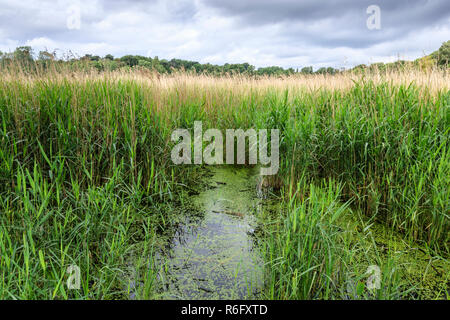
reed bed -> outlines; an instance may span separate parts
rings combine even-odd
[[[334,220],[349,208],[403,236],[405,240],[420,243],[437,254],[449,257],[449,122],[450,110],[449,73],[441,70],[374,73],[251,78],[243,76],[216,77],[181,73],[161,75],[140,70],[104,73],[71,71],[30,74],[20,70],[7,69],[1,73],[0,82],[0,298],[86,298],[127,298],[130,289],[125,280],[127,265],[126,258],[142,240],[150,262],[158,232],[170,226],[176,204],[182,199],[184,190],[198,176],[197,166],[174,166],[170,159],[170,134],[174,128],[192,128],[194,120],[202,120],[205,127],[226,128],[278,128],[281,132],[281,168],[277,178],[283,181],[280,200],[286,203],[266,243],[269,270],[267,297],[284,299],[345,297],[341,287],[345,281],[339,258],[352,255],[349,242],[345,242]],[[82,291],[68,291],[64,285],[67,264],[83,265]],[[148,267],[143,281],[145,290],[139,298],[151,298],[157,270]],[[403,298],[395,279],[390,276],[388,290],[373,297]]]

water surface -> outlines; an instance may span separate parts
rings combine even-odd
[[[166,271],[162,280],[165,287],[163,298],[174,299],[240,299],[257,298],[258,294],[262,289],[263,283],[263,262],[254,233],[257,223],[255,215],[261,200],[256,197],[256,188],[259,171],[255,168],[239,168],[228,166],[226,167],[212,167],[211,187],[190,199],[202,210],[200,217],[187,217],[182,225],[177,231],[166,254]]]

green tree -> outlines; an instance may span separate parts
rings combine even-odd
[[[308,67],[304,67],[301,69],[301,73],[306,74],[312,74],[313,72],[313,67],[311,66],[306,66]]]
[[[136,65],[138,65],[139,61],[135,56],[131,55],[126,55],[120,58],[121,61],[126,63],[128,66],[132,67]]]
[[[13,54],[14,58],[15,59],[21,62],[28,63],[33,62],[33,49],[29,46],[21,46],[16,48]]]
[[[152,69],[152,62],[150,62],[146,60],[141,59],[138,61],[138,65],[149,69]]]
[[[323,67],[319,68],[316,72],[318,74],[323,74],[327,73],[327,68]]]
[[[332,67],[328,67],[326,71],[326,73],[331,74],[335,74],[339,71],[338,70]]]
[[[445,42],[444,42],[435,54],[435,57],[437,60],[438,65],[443,65],[448,66],[450,63],[450,40]]]

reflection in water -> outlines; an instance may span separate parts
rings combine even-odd
[[[192,198],[204,211],[203,219],[191,220],[187,217],[184,225],[180,227],[172,241],[171,249],[168,255],[167,270],[164,280],[166,289],[163,298],[172,299],[235,299],[256,298],[263,285],[263,262],[252,234],[256,225],[256,220],[253,214],[256,209],[259,200],[255,197],[255,189],[257,174],[256,169],[224,167],[212,167],[213,174],[212,181],[214,187]]]

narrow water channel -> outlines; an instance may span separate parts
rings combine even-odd
[[[201,209],[202,213],[199,218],[186,217],[186,221],[177,231],[171,243],[166,266],[165,288],[163,298],[170,299],[240,299],[257,298],[263,286],[263,262],[254,233],[257,223],[255,213],[259,206],[260,200],[257,196],[256,188],[259,171],[255,168],[239,168],[227,166],[225,167],[212,167],[211,187],[190,199]]]

